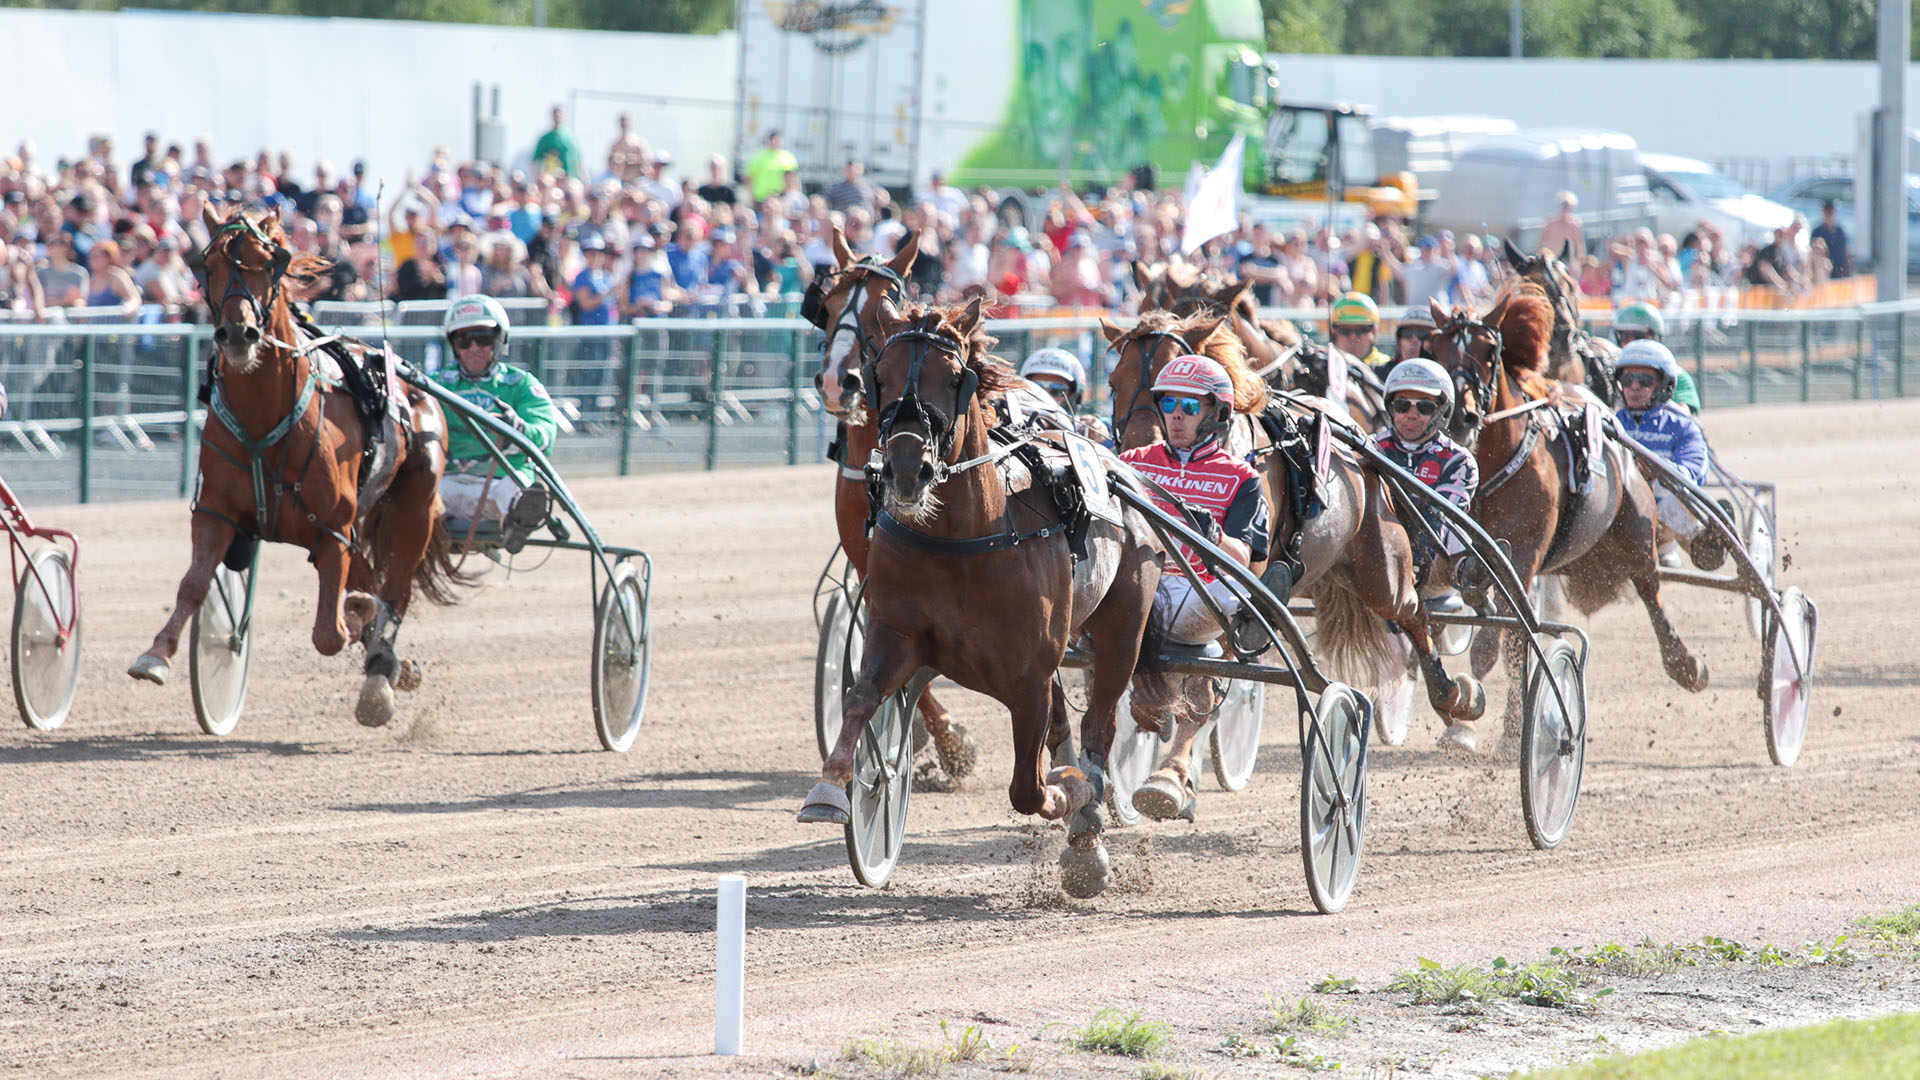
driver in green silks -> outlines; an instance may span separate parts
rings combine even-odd
[[[470,294],[451,303],[443,322],[443,332],[457,362],[435,375],[444,387],[523,434],[544,453],[553,445],[559,428],[555,407],[545,387],[528,371],[505,362],[511,329],[504,309],[491,297]],[[535,476],[526,456],[513,446],[502,446],[511,469],[502,471],[483,443],[464,423],[449,422],[449,461],[439,489],[448,517],[498,529],[502,545],[510,554],[521,551],[532,532],[547,521],[551,500],[548,490]],[[456,538],[466,531],[463,524],[454,528]]]

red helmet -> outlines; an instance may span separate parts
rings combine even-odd
[[[1234,405],[1234,388],[1226,369],[1218,362],[1204,356],[1189,354],[1174,359],[1160,372],[1152,387],[1152,393],[1156,398],[1164,394],[1182,394],[1205,399],[1210,397],[1230,408]]]

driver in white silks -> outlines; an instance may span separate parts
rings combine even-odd
[[[1081,414],[1086,380],[1085,370],[1079,359],[1065,349],[1048,347],[1032,352],[1020,366],[1019,375],[1049,394],[1062,409],[1075,418],[1077,433],[1094,442],[1109,447],[1113,445],[1113,434],[1099,417]]]
[[[443,321],[443,332],[457,362],[435,375],[444,387],[523,434],[543,453],[552,447],[558,431],[557,413],[547,390],[530,372],[505,362],[511,329],[504,309],[489,296],[471,295],[453,301]],[[525,454],[509,444],[502,445],[509,468],[503,470],[465,423],[450,417],[448,427],[448,465],[439,487],[448,518],[458,520],[452,531],[456,540],[464,539],[469,522],[481,525],[510,553],[520,552],[532,532],[546,522],[551,500],[545,485],[536,479]]]

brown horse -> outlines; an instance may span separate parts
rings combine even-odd
[[[1554,321],[1546,373],[1549,378],[1569,383],[1584,384],[1603,402],[1609,401],[1613,391],[1611,384],[1613,366],[1619,351],[1614,342],[1589,334],[1583,327],[1577,303],[1579,290],[1565,262],[1571,255],[1570,241],[1558,256],[1544,250],[1535,256],[1526,256],[1509,241],[1504,241],[1504,249],[1507,262],[1521,278],[1538,286],[1552,303]]]
[[[1017,457],[996,457],[988,435],[995,418],[986,398],[1022,385],[1007,365],[989,355],[977,298],[964,308],[882,305],[877,324],[883,342],[867,372],[866,404],[879,426],[883,504],[866,566],[869,624],[859,678],[845,700],[841,733],[802,812],[802,820],[845,821],[855,745],[882,700],[928,668],[1005,704],[1011,712],[1015,766],[1009,793],[1014,810],[1055,820],[1070,816],[1065,885],[1074,895],[1092,895],[1104,887],[1108,862],[1099,836],[1104,764],[1114,736],[1116,703],[1134,676],[1158,579],[1159,547],[1146,523],[1130,512],[1125,528],[1093,521],[1086,560],[1074,560],[1054,504]],[[1062,766],[1043,776],[1041,758],[1051,727],[1066,725],[1065,702],[1054,681],[1070,638],[1085,637],[1094,653],[1078,769]],[[1135,696],[1163,701],[1170,697],[1163,677],[1146,674]]]
[[[384,417],[385,430],[370,458],[364,454],[363,425],[357,405],[322,371],[321,341],[292,317],[288,286],[310,286],[328,264],[317,257],[293,254],[277,221],[270,214],[255,222],[238,211],[221,220],[208,210],[205,219],[212,238],[201,258],[216,327],[210,410],[199,459],[200,475],[191,516],[192,555],[170,618],[128,674],[163,685],[184,626],[205,598],[218,560],[241,565],[259,539],[290,543],[308,550],[318,573],[319,593],[312,642],[321,655],[336,655],[354,638],[366,645],[365,679],[355,714],[363,724],[384,725],[393,715],[393,689],[403,676],[393,646],[415,586],[434,603],[453,603],[453,585],[464,582],[452,566],[437,488],[447,459],[444,417],[436,401],[409,386],[406,418]]]
[[[883,300],[904,300],[904,283],[918,253],[918,233],[910,231],[900,241],[897,254],[885,263],[871,256],[856,260],[839,227],[834,227],[831,244],[838,267],[817,283],[819,300],[807,309],[826,336],[822,344],[822,365],[814,378],[828,412],[840,419],[834,499],[836,528],[841,546],[853,567],[864,571],[869,548],[866,525],[870,504],[863,468],[877,444],[876,419],[863,408],[861,372],[877,351],[877,316]],[[918,711],[945,771],[956,780],[972,774],[979,751],[965,725],[953,719],[929,689],[920,696]]]
[[[1251,293],[1252,282],[1227,278],[1183,263],[1159,264],[1136,262],[1132,265],[1135,281],[1142,291],[1139,311],[1167,311],[1182,317],[1198,314],[1214,315],[1228,321],[1244,348],[1250,364],[1261,371],[1276,367],[1286,359],[1289,350],[1300,342],[1299,330],[1286,320],[1260,320]]]
[[[1162,439],[1162,430],[1152,405],[1151,384],[1162,368],[1182,353],[1199,353],[1220,362],[1233,382],[1242,435],[1229,441],[1229,451],[1255,453],[1272,513],[1271,551],[1290,560],[1291,588],[1314,600],[1317,635],[1331,665],[1357,685],[1398,684],[1404,675],[1383,620],[1400,625],[1418,656],[1430,703],[1450,727],[1470,723],[1484,712],[1485,691],[1469,676],[1448,677],[1434,649],[1427,612],[1416,591],[1410,537],[1391,506],[1382,479],[1343,446],[1329,446],[1328,475],[1317,482],[1321,511],[1303,521],[1291,496],[1293,459],[1269,446],[1251,416],[1266,407],[1267,387],[1247,365],[1236,336],[1219,319],[1199,316],[1180,321],[1165,313],[1151,311],[1127,332],[1103,321],[1103,331],[1118,355],[1108,384],[1115,407],[1116,445],[1124,451]],[[1188,791],[1185,752],[1205,718],[1176,718],[1176,738],[1157,780]],[[1284,403],[1297,425],[1311,418],[1310,408],[1293,398]]]
[[[1511,544],[1513,565],[1525,586],[1543,572],[1563,575],[1568,600],[1588,614],[1617,599],[1630,583],[1648,612],[1668,675],[1683,688],[1696,693],[1708,685],[1707,668],[1682,643],[1661,606],[1655,539],[1657,515],[1651,487],[1620,446],[1610,443],[1593,453],[1592,488],[1584,495],[1572,494],[1567,448],[1549,429],[1572,420],[1552,417],[1553,407],[1532,407],[1529,402],[1556,399],[1560,388],[1544,376],[1553,324],[1552,304],[1539,288],[1525,284],[1510,290],[1483,316],[1432,307],[1437,327],[1429,339],[1433,357],[1453,375],[1460,392],[1450,432],[1475,454],[1482,476],[1473,514],[1491,536]],[[1505,636],[1509,694],[1502,734],[1510,741],[1518,732],[1526,643],[1509,631]],[[1481,634],[1474,644],[1473,661],[1477,675],[1492,669],[1500,635]],[[1463,591],[1473,591],[1474,582],[1462,582]]]

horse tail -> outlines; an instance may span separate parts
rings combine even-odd
[[[1309,593],[1314,602],[1317,653],[1324,658],[1336,678],[1353,686],[1372,686],[1383,666],[1395,658],[1385,622],[1366,607],[1354,591],[1328,581]]]

